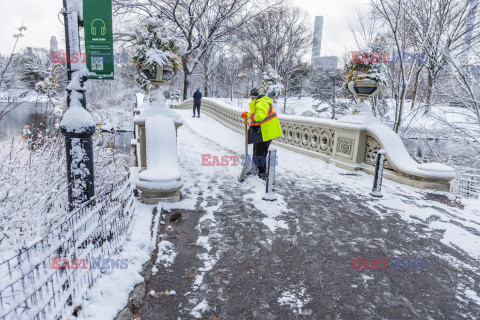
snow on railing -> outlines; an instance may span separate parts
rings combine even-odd
[[[457,195],[461,196],[465,198],[471,198],[478,199],[480,196],[480,169],[464,168],[460,168],[462,169],[457,169],[457,176],[452,182],[452,192]]]
[[[18,254],[0,262],[0,319],[70,319],[75,311],[87,289],[93,285],[101,272],[101,268],[91,268],[89,264],[81,263],[81,259],[89,259],[99,257],[107,259],[117,252],[128,235],[131,220],[135,210],[133,192],[128,174],[124,179],[110,190],[95,197],[82,207],[69,214],[68,218],[62,223],[53,228],[50,233],[24,249]],[[78,268],[54,268],[53,258],[68,259],[69,263],[76,259],[79,263]]]

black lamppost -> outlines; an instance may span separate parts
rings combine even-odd
[[[85,77],[82,73],[82,66],[79,59],[80,47],[79,27],[82,23],[79,13],[68,7],[69,0],[63,0],[63,9],[66,43],[67,67],[67,72],[69,85],[67,87],[67,110],[60,126],[62,134],[65,136],[68,190],[69,210],[72,211],[91,199],[94,195],[94,176],[93,143],[92,137],[95,132],[95,125],[90,116],[86,110],[86,104],[84,84]]]

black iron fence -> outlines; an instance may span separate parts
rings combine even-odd
[[[77,268],[54,265],[62,259],[80,262],[95,257],[110,258],[113,254],[118,253],[130,230],[130,223],[136,208],[129,175],[109,191],[97,196],[82,207],[69,214],[68,218],[62,223],[54,227],[47,235],[33,243],[19,253],[0,262],[0,319],[47,319],[70,318],[82,297],[93,284],[100,274],[100,268],[92,268],[79,263]]]

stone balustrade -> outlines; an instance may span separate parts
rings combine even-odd
[[[288,149],[331,162],[344,169],[352,171],[361,170],[369,174],[374,174],[377,151],[383,149],[387,151],[385,166],[384,177],[397,182],[424,189],[433,189],[441,191],[450,191],[450,181],[456,176],[453,168],[439,163],[419,164],[410,157],[399,136],[386,126],[376,122],[354,123],[346,121],[298,116],[278,115],[282,127],[283,137],[276,139],[274,144]],[[244,129],[244,124],[240,116],[244,110],[215,99],[203,98],[202,103],[202,113],[207,114],[227,127],[243,135]],[[189,109],[193,107],[193,100],[189,99],[177,105],[172,105],[171,109]]]

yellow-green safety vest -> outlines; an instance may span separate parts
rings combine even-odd
[[[247,117],[251,120],[250,126],[260,126],[262,134],[263,142],[267,141],[283,136],[280,123],[276,113],[273,107],[273,101],[269,98],[265,96],[261,97],[256,99],[249,103],[250,110],[251,112],[247,113]]]

